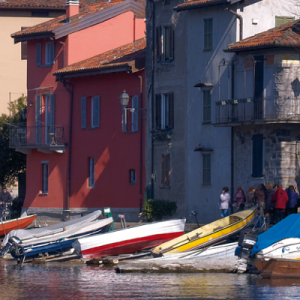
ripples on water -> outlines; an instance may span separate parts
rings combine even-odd
[[[300,299],[300,280],[267,280],[255,275],[215,274],[116,274],[113,269],[81,265],[50,263],[46,265],[25,264],[21,269],[15,262],[0,261],[0,299],[53,299],[57,300],[64,299],[268,299],[273,300]]]

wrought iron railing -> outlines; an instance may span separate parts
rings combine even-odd
[[[20,147],[28,147],[51,146],[62,146],[66,145],[67,141],[67,134],[66,127],[62,126],[49,126],[45,124],[41,124],[33,126],[27,126],[25,122],[21,124],[10,124],[9,131],[9,145],[11,148]]]
[[[221,124],[251,122],[260,121],[276,123],[276,122],[291,121],[296,122],[300,121],[300,99],[295,99],[287,98],[289,99],[277,98],[262,98],[258,99],[248,98],[243,99],[225,100],[216,102],[216,113],[215,124]]]

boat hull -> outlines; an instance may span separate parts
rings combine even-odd
[[[176,232],[178,233],[173,233],[157,235],[140,238],[133,239],[115,243],[113,243],[98,247],[82,251],[81,252],[82,257],[86,259],[92,259],[97,257],[110,256],[117,256],[115,255],[134,253],[138,251],[155,247],[160,244],[177,237],[183,234],[183,232]]]
[[[20,218],[4,221],[0,223],[0,236],[3,236],[7,234],[11,231],[17,229],[22,229],[27,227],[28,226],[36,219],[37,215],[33,215],[29,216],[25,216],[27,217]]]
[[[279,278],[300,278],[300,261],[298,260],[275,259],[269,259],[271,260],[258,260],[255,262],[255,266],[257,267],[260,272],[261,276],[264,278],[272,278],[270,279]]]
[[[256,206],[254,208],[237,213],[199,228],[176,239],[170,241],[155,248],[152,252],[154,256],[169,255],[200,249],[214,244],[229,237],[230,236],[239,232],[248,226],[253,222],[256,211]]]
[[[77,254],[81,254],[82,257],[86,259],[99,258],[99,257],[133,253],[142,250],[154,247],[166,241],[182,235],[184,231],[185,219],[181,219],[179,220],[172,220],[148,224],[127,228],[101,235],[97,235],[77,240],[72,244]]]

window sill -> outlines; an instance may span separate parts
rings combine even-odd
[[[48,192],[40,192],[39,195],[39,197],[43,197],[48,196]]]
[[[202,187],[205,188],[211,188],[211,184],[202,184]]]
[[[87,186],[88,189],[94,189],[96,187],[94,186]]]
[[[132,186],[136,185],[136,183],[128,183],[128,185]]]
[[[37,65],[38,67],[45,68],[53,66],[55,64],[47,64],[43,65]]]
[[[160,186],[160,189],[171,189],[171,186]]]
[[[202,125],[211,125],[212,124],[211,121],[205,121],[207,122],[202,122]]]
[[[214,50],[212,49],[203,49],[203,52],[212,52]]]

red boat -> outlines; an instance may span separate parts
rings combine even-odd
[[[28,226],[29,225],[36,219],[37,215],[32,215],[20,218],[19,218],[3,221],[0,224],[0,236],[3,236],[7,234],[11,231],[17,229],[22,229]]]
[[[73,242],[72,246],[74,247],[77,254],[82,256],[85,259],[90,259],[108,256],[133,253],[145,249],[152,248],[183,234],[186,219],[180,219],[178,220],[172,220],[159,222],[127,228],[103,234],[95,235],[88,237],[79,239]]]

